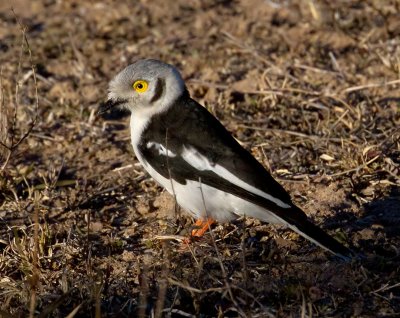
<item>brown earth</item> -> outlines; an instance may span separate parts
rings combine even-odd
[[[25,139],[11,153],[1,145],[0,199],[0,317],[110,317],[154,316],[179,317],[400,317],[400,311],[400,135],[400,3],[396,1],[274,1],[270,0],[214,1],[203,0],[149,1],[15,1],[0,3],[0,51],[1,75],[0,142],[9,146],[29,131]],[[106,99],[108,81],[122,68],[138,59],[152,57],[176,65],[182,72],[192,96],[208,108],[257,159],[261,161],[292,195],[293,199],[316,223],[345,244],[365,255],[365,259],[341,262],[291,231],[250,219],[215,225],[214,230],[185,250],[181,250],[181,235],[188,232],[193,221],[175,207],[174,201],[144,172],[135,158],[129,142],[128,118],[125,113],[112,113],[102,118],[95,117],[98,104]],[[16,18],[26,27],[26,34],[36,71],[32,72],[28,47]],[[35,87],[38,91],[38,110],[35,101]]]

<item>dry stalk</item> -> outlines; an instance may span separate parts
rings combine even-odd
[[[206,293],[221,292],[221,294],[224,290],[224,288],[217,287],[215,288],[210,288],[203,290],[187,285],[184,284],[180,282],[169,277],[168,280],[168,282],[172,285],[177,286],[188,291],[201,294]]]
[[[169,163],[169,157],[168,150],[169,152],[168,145],[168,127],[166,130],[165,140],[166,146],[165,144],[166,152],[166,162],[168,173],[169,178],[171,181],[171,187],[173,195],[174,201],[174,208],[175,216],[178,217],[179,215],[179,208],[177,203],[175,191],[172,177]]]
[[[376,156],[367,162],[358,166],[354,168],[339,172],[338,173],[330,174],[329,177],[335,177],[339,176],[344,175],[351,172],[356,172],[362,169],[367,167],[370,164],[377,160],[380,156],[381,155],[378,155]]]
[[[8,128],[8,122],[7,117],[8,119],[8,111],[6,107],[5,106],[5,100],[3,82],[3,69],[1,66],[0,71],[0,143],[1,145],[6,143],[7,142],[8,132],[7,134]],[[0,156],[4,154],[0,151]]]
[[[383,87],[388,86],[396,85],[400,84],[400,79],[396,79],[398,80],[394,80],[383,83],[371,83],[363,85],[357,86],[349,87],[343,90],[344,93],[348,93],[360,90],[367,89]]]
[[[80,308],[83,304],[82,302],[81,304],[80,304],[73,309],[66,317],[67,318],[71,318],[75,317],[75,316],[79,310]]]
[[[34,236],[33,238],[34,242],[34,246],[32,264],[32,276],[30,280],[30,285],[31,291],[30,289],[31,294],[30,303],[29,317],[32,318],[35,316],[36,299],[37,297],[36,290],[38,286],[39,280],[38,262],[39,246],[39,206],[40,198],[39,193],[35,190],[34,197],[34,213],[33,217],[34,223]]]
[[[1,85],[0,116],[0,122],[3,126],[3,121],[7,121],[3,129],[0,134],[0,144],[7,152],[5,160],[0,169],[1,172],[7,167],[12,155],[21,143],[26,140],[36,125],[38,120],[38,114],[39,104],[38,91],[37,78],[30,45],[26,35],[26,27],[22,25],[13,9],[12,11],[18,25],[19,25],[22,37],[16,82],[15,91],[15,99],[13,105],[13,115],[10,123],[8,120],[7,111],[5,111],[4,94],[2,84]],[[16,139],[17,117],[17,112],[19,105],[19,100],[20,94],[19,90],[20,86],[20,75],[24,49],[26,47],[28,52],[32,75],[33,76],[35,92],[35,116],[28,125],[27,130]]]
[[[315,4],[313,0],[309,0],[307,1],[309,8],[309,9],[314,20],[319,21],[321,20],[321,15]]]
[[[149,273],[148,263],[148,259],[147,261],[148,255],[144,255],[144,259],[143,266],[140,277],[140,287],[139,302],[139,306],[138,310],[137,317],[141,318],[145,318],[146,316],[146,311],[148,302],[149,290],[149,286],[148,271]]]
[[[163,262],[162,266],[161,277],[159,280],[159,292],[158,292],[156,304],[155,309],[155,313],[154,317],[157,318],[161,318],[164,309],[164,305],[167,293],[168,283],[168,279],[170,264],[170,256],[168,242],[163,240],[162,244],[163,250]]]
[[[102,284],[103,286],[102,282],[98,282],[96,278],[96,281],[94,282],[95,298],[95,318],[101,318],[101,302]]]

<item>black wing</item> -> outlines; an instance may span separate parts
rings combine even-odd
[[[283,210],[286,214],[288,209],[284,209],[276,203],[236,185],[211,170],[198,170],[183,159],[182,154],[185,148],[193,148],[203,156],[207,158],[211,165],[219,165],[237,176],[240,180],[281,201],[292,207],[291,197],[283,188],[248,151],[243,148],[231,135],[218,120],[203,107],[186,95],[176,102],[167,112],[155,115],[143,133],[139,149],[144,157],[155,170],[166,178],[174,178],[177,182],[185,184],[187,180],[199,180],[203,183],[227,192],[264,207],[273,212]],[[159,144],[171,152],[171,156],[162,155],[155,147],[148,147],[149,143]],[[304,213],[295,212],[294,218],[306,217]]]

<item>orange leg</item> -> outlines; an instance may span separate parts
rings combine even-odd
[[[200,219],[195,222],[194,227],[194,228],[191,233],[191,236],[194,237],[198,238],[203,236],[208,229],[209,229],[211,225],[215,223],[215,220],[211,219],[212,218],[208,218],[205,220]]]
[[[183,251],[187,251],[188,247],[192,243],[194,239],[202,237],[204,234],[210,227],[215,222],[213,219],[209,218],[205,220],[200,219],[196,221],[194,225],[194,229],[192,230],[191,235],[183,240],[181,246],[180,250]]]

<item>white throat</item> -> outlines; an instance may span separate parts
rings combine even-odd
[[[150,123],[151,115],[145,114],[144,115],[140,112],[136,113],[132,110],[130,121],[131,142],[133,147],[136,154],[137,156],[138,152],[138,147],[140,142],[141,136],[148,125]]]

